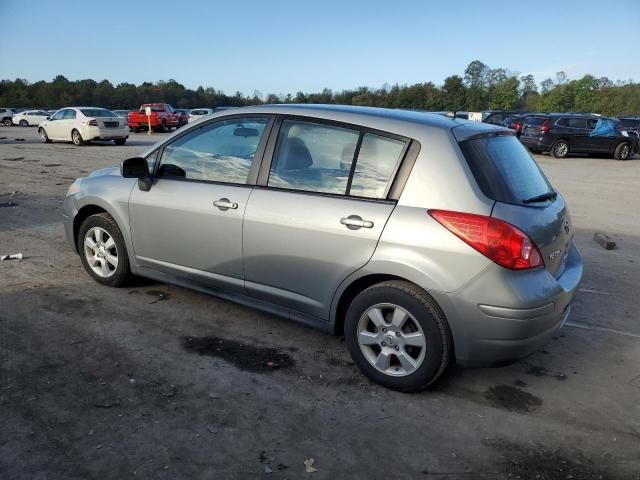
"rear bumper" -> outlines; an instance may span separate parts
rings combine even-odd
[[[91,127],[87,127],[85,132],[82,133],[84,140],[110,140],[117,139],[128,138],[129,134],[128,126],[124,126],[126,127],[111,128]]]
[[[529,148],[542,150],[549,150],[552,143],[551,139],[544,136],[532,137],[526,137],[521,135],[519,138],[520,142],[525,146]]]
[[[566,259],[566,267],[562,275],[556,279],[545,269],[527,272],[516,272],[492,266],[485,270],[466,286],[442,299],[437,298],[449,320],[453,335],[457,361],[464,366],[489,366],[525,357],[541,347],[552,337],[568,318],[583,271],[582,258],[573,244]]]

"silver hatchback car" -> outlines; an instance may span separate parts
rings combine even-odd
[[[66,234],[90,276],[104,285],[119,287],[133,274],[206,292],[338,334],[343,334],[354,362],[371,380],[400,391],[417,391],[433,383],[453,360],[465,366],[487,366],[526,356],[546,341],[567,319],[582,273],[582,260],[572,241],[572,227],[566,204],[510,130],[485,124],[410,111],[319,105],[272,105],[235,109],[208,116],[171,135],[141,156],[124,160],[120,168],[102,169],[72,183],[64,203]]]

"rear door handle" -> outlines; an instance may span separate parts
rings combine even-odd
[[[238,208],[238,204],[234,202],[231,202],[229,199],[225,198],[220,198],[220,199],[213,202],[213,205],[217,207],[219,209],[223,211],[225,211],[231,209],[236,209]]]
[[[346,226],[351,230],[356,230],[362,228],[373,228],[374,224],[372,221],[364,220],[358,215],[349,215],[351,216],[341,218],[340,221],[341,224]]]

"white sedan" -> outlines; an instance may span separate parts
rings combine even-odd
[[[40,110],[27,110],[14,114],[12,117],[12,123],[15,125],[19,125],[24,127],[29,126],[36,126],[45,121],[49,118],[48,112]]]
[[[48,143],[53,140],[72,141],[75,145],[80,146],[93,140],[113,140],[116,145],[124,145],[129,135],[128,123],[107,109],[92,107],[68,107],[57,111],[51,118],[40,125],[38,129],[42,143]]]
[[[209,108],[199,108],[197,109],[193,109],[189,112],[188,121],[188,122],[192,122],[206,115],[208,115],[214,112],[214,110]]]

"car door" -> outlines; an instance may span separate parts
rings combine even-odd
[[[270,118],[266,116],[247,117],[236,116],[222,118],[190,130],[165,145],[158,153],[158,160],[154,168],[153,184],[148,192],[134,187],[129,201],[130,227],[135,257],[140,266],[152,269],[233,292],[243,292],[242,219],[256,174],[252,172],[253,163],[261,158]]]
[[[64,115],[68,109],[63,109],[55,113],[50,119],[50,121],[46,127],[46,132],[49,138],[56,140],[61,139],[64,125]]]
[[[570,117],[568,120],[570,151],[575,152],[585,152],[589,150],[589,137],[590,131],[587,127],[587,122],[585,118],[579,117]]]
[[[273,133],[267,155],[245,213],[243,235],[245,287],[249,295],[317,317],[327,319],[332,298],[340,283],[349,275],[366,264],[373,254],[385,224],[395,206],[395,202],[387,199],[388,190],[397,167],[408,146],[408,139],[366,130],[355,126],[337,125],[318,120],[287,118],[277,124],[278,133]]]

